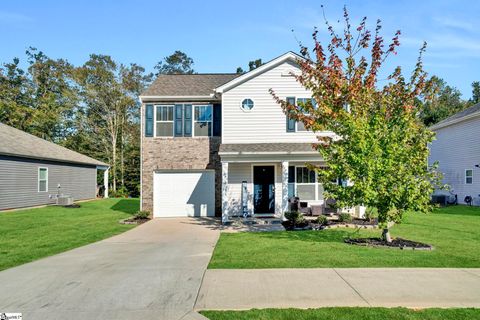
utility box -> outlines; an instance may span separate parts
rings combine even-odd
[[[71,196],[58,196],[56,202],[57,205],[66,206],[73,205],[74,201],[73,197]]]

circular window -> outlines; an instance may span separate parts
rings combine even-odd
[[[254,105],[254,103],[252,99],[247,98],[242,101],[241,108],[246,111],[249,111],[253,109]]]

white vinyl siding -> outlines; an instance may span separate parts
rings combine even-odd
[[[282,100],[288,97],[311,97],[311,93],[301,86],[289,73],[293,71],[298,72],[298,66],[292,62],[285,62],[223,93],[222,98],[223,117],[222,128],[222,143],[261,143],[316,142],[316,135],[311,131],[286,132],[286,116],[279,104],[277,104],[269,92],[271,87]],[[254,107],[248,113],[241,108],[241,102],[248,97],[254,101]]]
[[[439,163],[439,170],[443,175],[443,183],[450,185],[453,193],[458,195],[458,199],[459,203],[464,203],[464,199],[467,195],[473,197],[473,205],[480,205],[480,179],[475,179],[480,173],[480,168],[474,166],[480,163],[480,143],[477,142],[480,135],[480,117],[477,117],[442,128],[436,130],[436,140],[433,141],[430,147],[430,152],[429,163],[432,164],[437,160]],[[466,182],[466,174],[465,169],[472,170],[473,177],[471,184]]]

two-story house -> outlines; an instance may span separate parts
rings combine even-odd
[[[314,172],[306,168],[306,163],[321,164],[322,160],[318,152],[312,149],[312,144],[318,141],[315,133],[305,130],[302,124],[288,118],[269,92],[271,87],[279,97],[297,103],[311,99],[311,93],[301,86],[292,75],[301,72],[296,62],[301,57],[290,51],[252,71],[242,74],[212,74],[160,75],[150,87],[140,97],[142,103],[141,122],[141,205],[143,210],[151,211],[154,217],[195,216],[221,216],[225,218],[246,213],[258,216],[280,216],[288,207],[288,196],[296,195],[310,204],[319,204],[323,202],[323,189]]]

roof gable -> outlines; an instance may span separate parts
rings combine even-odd
[[[40,159],[63,162],[95,165],[100,166],[108,166],[108,164],[102,162],[79,153],[40,138],[4,124],[0,123],[0,154],[27,158]]]
[[[222,93],[227,91],[255,77],[262,74],[267,71],[287,61],[293,61],[295,62],[300,59],[305,59],[299,55],[295,53],[290,51],[266,63],[261,66],[238,77],[222,85],[215,89],[215,92]]]

